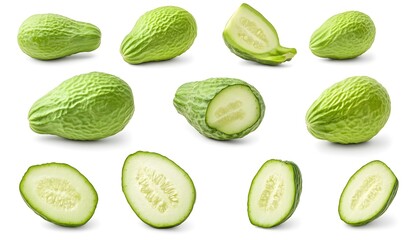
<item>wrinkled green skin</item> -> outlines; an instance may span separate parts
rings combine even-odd
[[[34,165],[28,168],[21,180],[19,186],[19,190],[22,197],[27,206],[32,210],[39,216],[45,220],[54,224],[65,227],[79,227],[86,224],[91,218],[95,212],[98,200],[98,195],[94,187],[85,176],[76,169],[68,164],[62,163],[50,162],[52,163],[47,163],[38,165]],[[85,219],[81,219],[80,222],[73,222],[61,221],[59,216],[49,216],[45,213],[43,209],[36,208],[33,204],[31,200],[26,195],[25,191],[23,191],[26,178],[34,169],[38,168],[42,168],[45,167],[54,167],[67,168],[71,170],[75,174],[79,175],[80,178],[82,178],[84,183],[90,186],[90,188],[95,196],[94,200],[95,202],[94,208],[86,215]]]
[[[42,134],[50,134],[73,140],[97,140],[111,136],[119,132],[124,128],[131,118],[134,112],[134,101],[131,89],[126,82],[115,76],[109,74],[98,72],[89,73],[75,76],[65,81],[34,103],[30,109],[28,117],[31,129],[35,132]]]
[[[276,159],[272,159],[265,162],[254,177],[252,181],[251,186],[252,188],[252,184],[259,175],[259,174],[263,168],[268,167],[269,167],[270,163],[277,162],[279,161],[287,165],[292,169],[294,178],[294,184],[295,190],[294,201],[292,206],[289,211],[289,212],[284,218],[280,219],[275,223],[271,225],[265,225],[259,224],[259,223],[258,219],[254,219],[251,215],[250,202],[249,204],[250,198],[249,198],[251,191],[249,191],[248,196],[248,217],[251,223],[252,224],[259,227],[266,228],[271,228],[279,225],[283,223],[291,217],[295,211],[299,203],[302,190],[302,175],[298,165],[291,161],[285,161]]]
[[[19,29],[18,38],[18,43],[22,51],[31,57],[42,60],[51,60],[60,58],[82,52],[89,52],[95,50],[100,46],[101,38],[101,33],[98,27],[89,23],[81,22],[56,14],[37,14],[30,17],[23,22]]]
[[[319,98],[314,102],[307,112],[306,117],[307,128],[311,134],[317,138],[343,144],[361,143],[369,140],[377,134],[385,125],[389,117],[391,109],[391,105],[390,98],[385,88],[378,81],[366,76],[354,76],[346,79],[335,84],[323,92]]]
[[[340,219],[346,223],[353,226],[362,226],[367,224],[373,221],[378,218],[386,212],[386,211],[393,201],[398,191],[399,186],[399,182],[396,176],[394,174],[395,180],[394,185],[390,193],[387,201],[384,205],[382,209],[379,211],[373,216],[363,221],[357,222],[348,221],[345,216],[341,214],[340,209],[340,205],[342,201],[342,196],[348,185],[350,184],[357,172],[361,171],[366,166],[369,164],[375,164],[377,163],[382,164],[392,172],[392,171],[386,164],[379,160],[375,160],[366,164],[355,173],[353,175],[349,180],[344,189],[340,197],[339,212]]]
[[[174,98],[173,103],[177,111],[186,118],[187,121],[201,134],[209,138],[217,140],[228,140],[241,138],[256,130],[262,121],[265,111],[265,105],[261,95],[256,88],[241,80],[232,78],[211,78],[206,80],[186,83],[180,86],[177,90]],[[260,115],[257,121],[251,126],[241,132],[230,134],[225,133],[213,128],[209,127],[206,121],[206,115],[208,106],[215,96],[227,87],[233,85],[244,85],[248,87],[259,101],[260,107]]]
[[[187,11],[181,8],[173,6],[163,6],[147,12],[139,18],[131,32],[123,40],[120,48],[120,52],[126,62],[133,64],[138,64],[146,62],[169,60],[182,54],[192,46],[197,34],[197,27],[194,17]]]
[[[235,41],[231,34],[226,27],[223,32],[223,37],[225,44],[229,49],[233,53],[239,57],[243,59],[256,62],[267,65],[277,65],[290,60],[297,54],[297,50],[294,48],[290,48],[284,47],[280,45],[278,35],[276,30],[272,24],[259,12],[246,3],[242,3],[240,8],[246,8],[263,20],[277,37],[277,41],[278,43],[276,47],[270,51],[265,53],[257,53],[243,47]],[[258,37],[254,36],[256,38]]]
[[[366,52],[374,42],[376,30],[375,26],[371,18],[367,15],[361,12],[355,11],[348,11],[332,16],[315,31],[311,37],[310,44],[310,48],[313,54],[322,58],[341,59],[349,59],[357,57]]]

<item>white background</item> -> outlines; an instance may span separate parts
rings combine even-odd
[[[418,60],[420,35],[418,28],[420,17],[414,1],[368,1],[364,0],[344,1],[330,0],[306,1],[248,0],[249,4],[261,12],[276,28],[283,46],[296,48],[298,53],[292,61],[274,67],[261,65],[243,60],[231,53],[225,45],[221,35],[226,22],[243,1],[156,0],[110,1],[49,1],[45,0],[25,1],[4,1],[0,5],[1,42],[0,117],[1,124],[0,211],[0,239],[105,239],[212,239],[219,238],[262,239],[396,239],[404,233],[412,239],[418,238],[419,190],[418,128],[419,118]],[[132,88],[135,99],[135,114],[125,129],[115,136],[92,142],[69,141],[53,136],[35,134],[29,127],[27,115],[32,103],[63,81],[75,75],[93,71],[103,71],[124,79]],[[242,79],[252,84],[261,92],[266,104],[266,115],[259,128],[244,138],[228,142],[221,142],[208,139],[197,133],[173,107],[172,100],[176,90],[182,83],[206,79],[211,77],[233,77]],[[365,75],[375,78],[387,88],[393,104],[389,121],[379,134],[367,143],[355,145],[338,145],[316,139],[306,130],[305,115],[308,108],[324,89],[336,82],[355,75]],[[186,170],[194,181],[197,191],[196,203],[190,217],[181,225],[172,229],[154,229],[140,221],[128,205],[121,190],[121,168],[126,156],[138,150],[153,151],[166,155]],[[21,178],[29,166],[53,161],[69,163],[83,173],[95,187],[99,195],[99,202],[95,214],[85,226],[78,228],[65,228],[46,222],[29,209],[20,196],[18,186]],[[192,47],[184,54],[170,61],[129,66],[118,53],[121,41],[144,12],[163,5],[177,5],[191,12],[196,19],[198,27],[198,35]],[[54,61],[41,61],[30,58],[19,49],[16,38],[19,26],[26,18],[35,13],[56,13],[78,20],[93,23],[102,30],[102,44],[95,52],[80,54]],[[291,160],[298,164],[303,175],[303,190],[298,208],[290,219],[280,226],[270,229],[257,228],[249,223],[246,210],[248,189],[254,174],[265,161],[272,158]],[[339,196],[349,177],[364,164],[375,159],[381,159],[395,172],[401,184],[397,195],[387,212],[377,220],[363,227],[351,227],[340,221],[337,210]],[[344,61],[325,60],[312,55],[308,47],[310,34],[330,16],[348,10],[357,10],[367,13],[374,20],[377,30],[376,40],[370,50],[357,59]]]

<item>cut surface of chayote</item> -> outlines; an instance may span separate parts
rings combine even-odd
[[[226,45],[234,54],[244,59],[268,65],[276,65],[292,59],[297,52],[295,48],[287,48],[280,45],[277,32],[273,25],[259,12],[248,4],[243,3],[231,17],[227,23],[223,32],[223,38]]]
[[[218,140],[227,140],[241,138],[258,128],[263,118],[265,111],[265,104],[260,94],[257,89],[244,81],[233,78],[212,78],[201,81],[189,82],[182,85],[177,89],[173,102],[176,109],[180,114],[184,116],[187,120],[198,132],[207,137]]]

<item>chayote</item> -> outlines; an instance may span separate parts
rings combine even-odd
[[[349,59],[354,58],[366,52],[374,42],[376,30],[375,26],[371,18],[364,13],[357,11],[348,11],[333,16],[321,25],[312,35],[310,41],[310,49],[314,55],[324,58],[339,59]]]

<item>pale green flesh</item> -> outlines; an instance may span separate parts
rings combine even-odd
[[[271,65],[276,65],[292,59],[297,52],[295,48],[289,48],[281,46],[279,40],[276,30],[272,24],[259,12],[246,3],[243,3],[228,21],[223,32],[223,38],[227,47],[229,48],[232,53],[246,60],[254,61],[262,64]]]
[[[339,204],[339,212],[340,218],[348,224],[357,225],[363,225],[382,215],[391,202],[396,193],[396,189],[398,185],[398,180],[390,169],[383,163],[379,161],[372,161],[371,163],[367,164],[355,173],[350,179],[342,193]]]
[[[73,168],[66,164],[51,163],[41,165],[33,166],[26,172],[20,183],[20,191],[22,196],[29,207],[42,217],[47,220],[58,225],[67,226],[79,226],[85,224],[92,216],[96,208],[98,197],[96,191],[86,178]]]
[[[242,5],[237,11],[231,18],[227,24],[225,29],[225,33],[241,47],[250,51],[257,53],[265,53],[270,51],[277,47],[278,43],[278,39],[277,34],[272,28],[265,20],[246,5]]]
[[[290,216],[291,212],[294,211],[296,195],[298,190],[294,187],[296,186],[294,181],[295,177],[292,167],[280,161],[272,160],[264,164],[254,178],[251,185],[248,197],[248,215],[252,224],[262,227],[271,227],[277,225]]]
[[[217,94],[209,104],[206,114],[206,121],[209,127],[216,129],[227,134],[232,134],[240,132],[252,126],[260,117],[260,105],[258,100],[250,89],[244,85],[234,85],[225,88],[221,92]]]
[[[166,228],[173,227],[182,223],[189,216],[195,202],[195,188],[193,183],[188,174],[172,161],[165,157],[156,153],[142,152],[138,152],[129,156],[125,162],[122,174],[122,186],[126,199],[133,210],[141,220],[152,227],[161,228]]]

